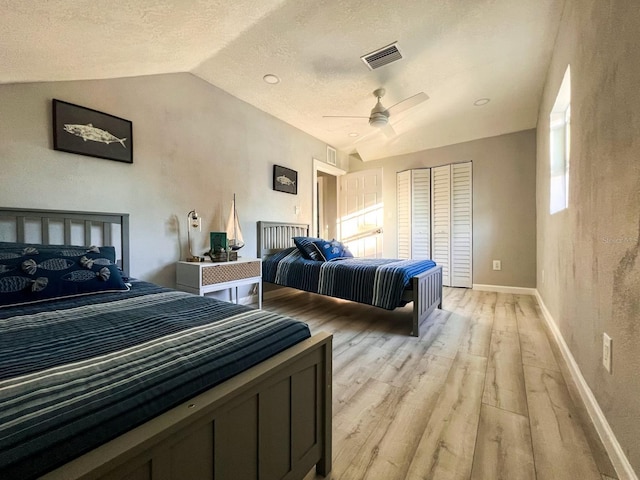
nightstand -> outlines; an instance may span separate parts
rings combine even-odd
[[[258,284],[258,308],[262,309],[262,290],[261,259],[239,257],[237,261],[225,262],[192,262],[178,261],[176,269],[176,289],[200,295],[221,290],[229,290],[230,296],[230,301],[233,301],[233,290],[235,286],[235,303],[238,303],[238,286]]]

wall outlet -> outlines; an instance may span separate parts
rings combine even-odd
[[[602,361],[605,368],[611,374],[612,361],[611,363],[612,357],[612,339],[605,333],[603,333],[603,350]]]
[[[499,260],[493,260],[493,270],[500,271],[501,269],[501,261]]]

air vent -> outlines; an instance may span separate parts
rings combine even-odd
[[[362,61],[366,64],[369,69],[373,70],[403,58],[396,42],[366,55],[361,57]]]
[[[327,163],[334,166],[336,165],[336,149],[333,148],[329,146],[327,146]]]

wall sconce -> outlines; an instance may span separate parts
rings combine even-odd
[[[188,245],[189,251],[189,255],[186,259],[187,262],[200,262],[204,261],[204,257],[195,256],[193,255],[191,241],[190,236],[190,232],[192,228],[196,228],[201,232],[201,218],[195,209],[190,211],[187,215],[188,222],[187,223]]]

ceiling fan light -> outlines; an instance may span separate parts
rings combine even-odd
[[[377,127],[379,128],[384,126],[388,123],[388,119],[387,116],[381,113],[373,113],[369,119],[369,124],[373,127]]]

